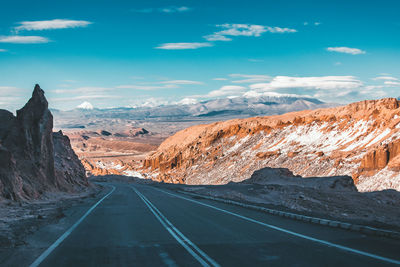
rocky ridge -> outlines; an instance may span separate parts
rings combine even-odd
[[[362,101],[339,107],[295,112],[274,116],[239,119],[191,127],[179,132],[164,141],[157,150],[144,161],[143,172],[155,180],[175,183],[196,184],[224,184],[231,181],[239,182],[249,178],[253,172],[264,167],[287,168],[294,173],[306,177],[351,175],[358,189],[362,191],[382,190],[390,188],[400,190],[400,114],[399,101],[393,97],[387,99]]]
[[[83,186],[88,185],[84,169],[71,147],[68,137],[64,136],[62,132],[53,133],[53,117],[48,108],[48,103],[40,86],[36,84],[31,98],[23,108],[17,111],[16,117],[11,112],[0,109],[0,196],[8,199],[17,200],[30,199],[37,198],[47,191],[73,191]]]

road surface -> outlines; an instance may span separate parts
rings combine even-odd
[[[301,222],[212,201],[194,198],[158,187],[135,184],[114,183],[108,185],[110,192],[70,227],[58,241],[52,241],[51,246],[42,248],[31,266],[189,266],[394,266],[400,264],[400,241],[377,237],[367,236],[359,233]]]

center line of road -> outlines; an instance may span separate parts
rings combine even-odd
[[[64,241],[80,223],[106,198],[113,193],[116,188],[112,185],[111,184],[112,190],[104,196],[89,209],[78,221],[74,224],[61,236],[48,248],[28,267],[36,267],[40,265],[46,258],[46,257],[52,253],[54,249]]]
[[[177,229],[149,200],[134,187],[131,187],[142,200],[153,214],[160,222],[165,229],[186,249],[202,266],[210,266],[219,267],[220,265],[214,260],[205,253],[192,242]]]
[[[398,260],[388,258],[370,253],[348,247],[333,243],[323,240],[315,238],[295,232],[279,227],[265,223],[259,221],[236,213],[232,212],[207,204],[191,199],[175,194],[168,192],[158,188],[151,187],[156,190],[172,196],[176,197],[199,204],[234,216],[272,229],[276,230],[298,237],[305,239],[322,244],[327,246],[334,247],[338,249],[353,253],[372,258],[378,260],[394,264],[400,265],[400,261]]]

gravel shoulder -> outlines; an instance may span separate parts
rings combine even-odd
[[[0,201],[0,266],[17,266],[21,263],[29,265],[32,255],[36,255],[41,250],[42,244],[36,245],[36,236],[44,229],[48,229],[39,238],[43,240],[53,241],[70,225],[72,221],[76,220],[94,203],[110,190],[107,188],[93,184],[84,191],[77,193],[71,193],[53,192],[43,195],[41,199],[27,202],[19,202],[4,200]],[[37,249],[30,249],[33,247],[40,247]],[[48,230],[53,227],[53,231]],[[18,264],[14,263],[17,259]]]

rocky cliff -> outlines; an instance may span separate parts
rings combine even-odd
[[[86,186],[87,184],[83,167],[72,150],[70,146],[68,138],[60,132],[53,135],[53,117],[48,108],[48,103],[44,95],[44,91],[36,84],[31,98],[23,108],[17,111],[16,117],[11,112],[0,109],[0,197],[16,200],[17,199],[24,199],[37,198],[43,193],[47,191],[61,190],[65,191],[74,190],[75,187]]]
[[[156,152],[149,156],[144,162],[143,171],[156,180],[176,183],[197,184],[223,184],[232,181],[238,182],[249,178],[254,171],[266,167],[287,168],[295,174],[307,177],[316,176],[332,176],[351,175],[359,190],[363,191],[378,190],[390,188],[400,190],[400,114],[399,101],[393,97],[379,100],[363,101],[340,107],[288,113],[283,115],[232,120],[205,125],[194,126],[179,132],[162,143]]]

